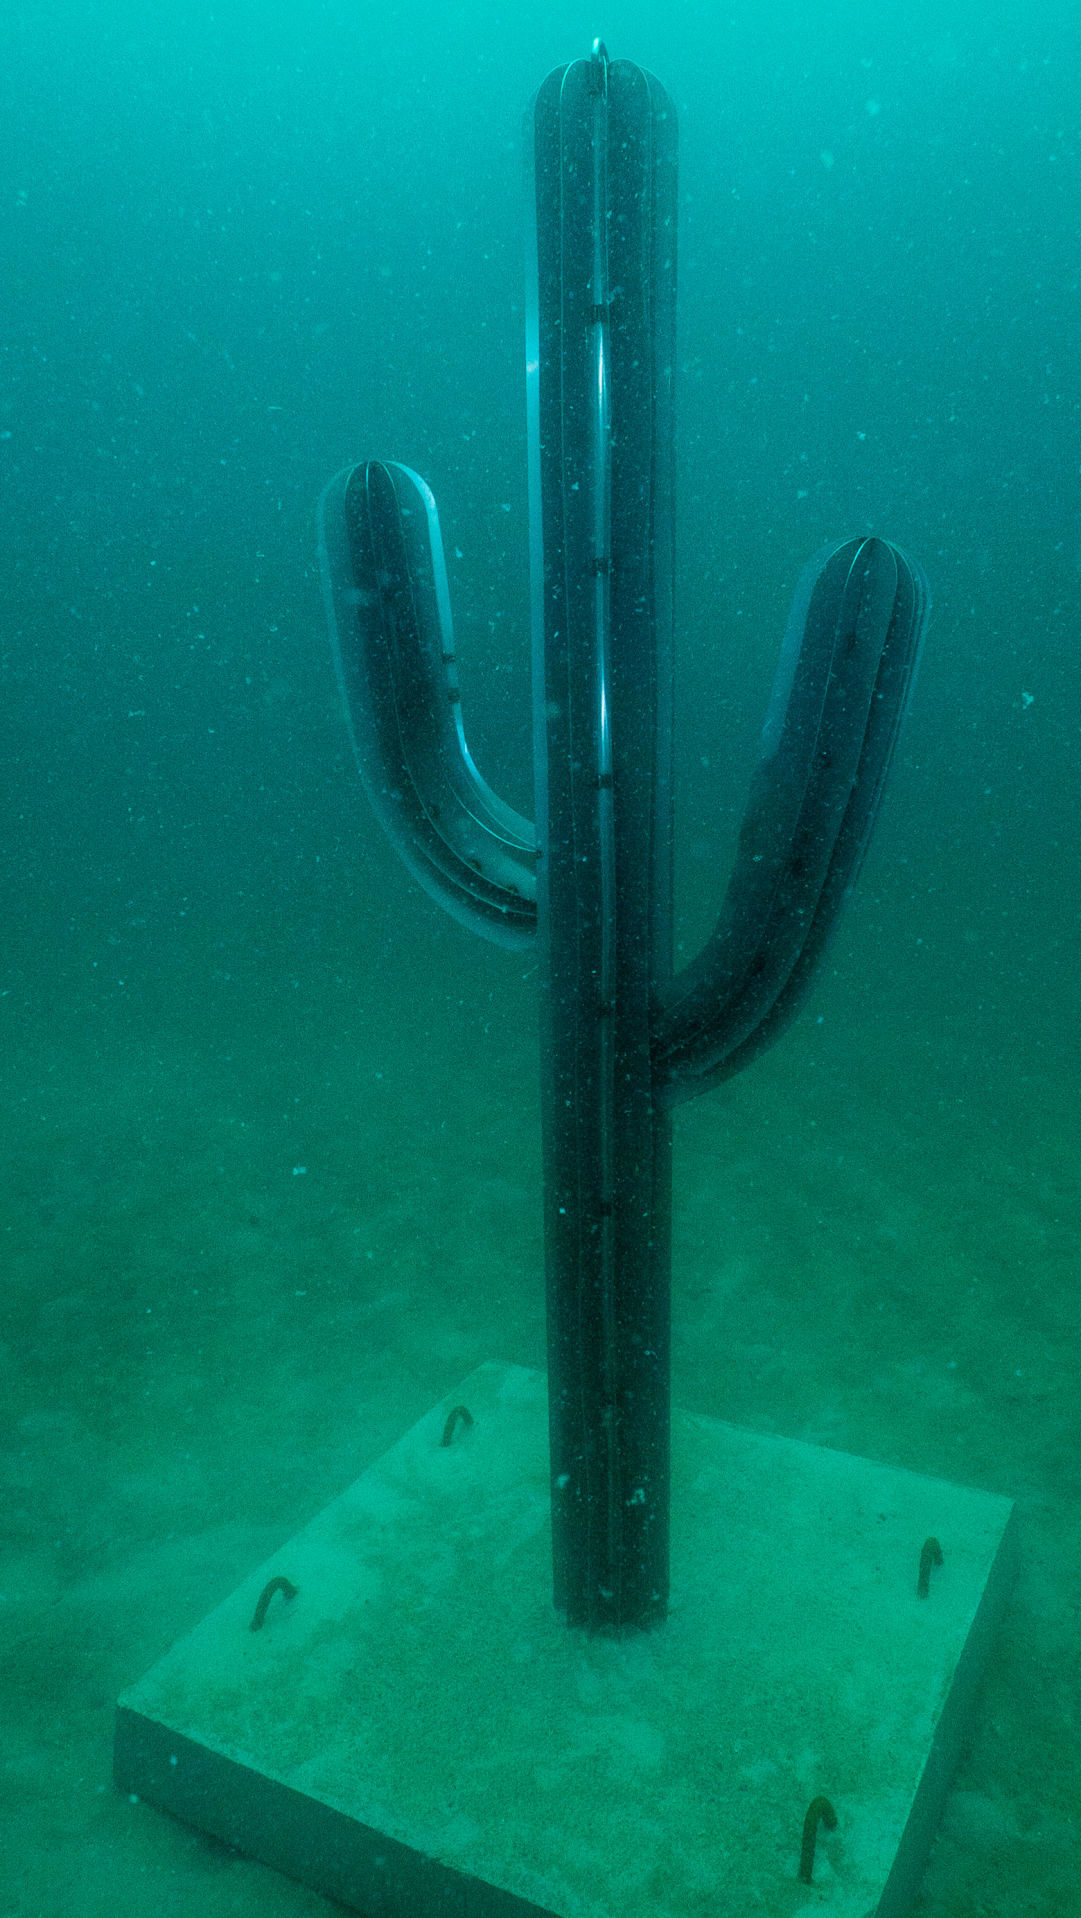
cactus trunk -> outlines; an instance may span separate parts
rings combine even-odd
[[[676,212],[675,118],[658,84],[633,66],[597,57],[550,76],[535,102],[532,131],[528,376],[534,634],[539,934],[541,951],[544,1166],[553,1537],[556,1600],[572,1622],[600,1631],[643,1625],[663,1618],[667,1602],[671,1126],[654,1093],[652,1023],[671,970],[671,678],[673,577],[672,426]]]

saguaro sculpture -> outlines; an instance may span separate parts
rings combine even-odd
[[[732,873],[715,930],[695,962],[673,977],[671,948],[674,329],[676,276],[676,119],[659,82],[595,44],[591,56],[548,75],[526,124],[530,163],[527,370],[537,829],[497,798],[473,764],[462,727],[445,565],[435,500],[422,478],[398,462],[368,461],[337,474],[321,500],[321,563],[333,645],[360,774],[377,815],[418,880],[461,922],[506,947],[539,942],[553,1545],[556,1601],[571,1623],[610,1633],[659,1623],[668,1604],[670,1107],[749,1063],[796,1011],[869,839],[925,624],[929,598],[921,569],[886,540],[851,538],[818,554],[797,588]]]

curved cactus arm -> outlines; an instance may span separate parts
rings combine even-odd
[[[801,1008],[814,982],[815,969],[858,872],[867,848],[914,675],[930,605],[925,576],[915,563],[899,555],[910,573],[907,583],[901,574],[897,615],[898,641],[885,649],[870,714],[859,771],[813,919],[791,973],[765,1018],[706,1075],[690,1089],[697,1090],[719,1082],[747,1064],[781,1034]],[[899,635],[906,629],[910,635],[908,651]]]
[[[405,863],[428,892],[458,920],[496,943],[515,948],[531,944],[536,932],[536,838],[533,825],[503,802],[482,779],[468,750],[461,717],[448,586],[436,505],[431,491],[417,474],[399,463],[371,461],[339,472],[320,501],[320,569],[337,672],[359,772],[372,807]]]
[[[662,1001],[654,1052],[659,1092],[668,1104],[705,1088],[742,1067],[784,1029],[810,988],[812,974],[866,849],[911,685],[929,609],[926,581],[918,566],[886,541],[849,540],[822,553],[806,568],[797,592],[767,718],[733,872],[716,929],[697,960],[675,979]]]

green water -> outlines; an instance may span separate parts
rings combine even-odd
[[[879,830],[816,993],[797,1027],[743,1077],[680,1111],[676,1151],[675,1396],[686,1407],[1009,1494],[1020,1502],[1023,1567],[924,1884],[921,1918],[1080,1914],[1079,1519],[1078,713],[1081,522],[1076,227],[1081,30],[1061,7],[780,8],[616,5],[601,22],[568,4],[512,16],[495,7],[165,6],[16,5],[4,32],[1,234],[6,314],[0,372],[4,941],[0,1585],[2,1918],[318,1913],[324,1901],[113,1794],[108,1775],[114,1695],[482,1358],[544,1363],[533,961],[475,943],[412,887],[367,816],[344,738],[314,576],[314,499],[337,466],[368,453],[409,460],[433,483],[445,524],[470,739],[492,783],[530,810],[519,126],[547,67],[585,53],[592,34],[660,73],[682,115],[679,425],[679,940],[693,951],[716,907],[795,576],[823,539],[874,528],[923,559],[937,607]]]

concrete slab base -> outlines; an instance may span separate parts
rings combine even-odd
[[[811,1911],[835,1918],[898,1918],[917,1885],[1010,1568],[1009,1501],[841,1454],[677,1412],[673,1422],[672,1609],[664,1628],[625,1641],[595,1640],[567,1629],[551,1607],[546,1388],[542,1374],[495,1362],[481,1366],[118,1701],[115,1766],[118,1785],[373,1918],[792,1918]],[[804,1812],[819,1793],[836,1809],[836,1831],[820,1829],[812,1885],[797,1876]],[[916,1592],[921,1546],[933,1535],[943,1551],[926,1598]],[[475,1423],[441,1446],[444,1422],[455,1404],[467,1405]],[[298,1589],[272,1594],[261,1629],[250,1629],[260,1592],[278,1576]]]

